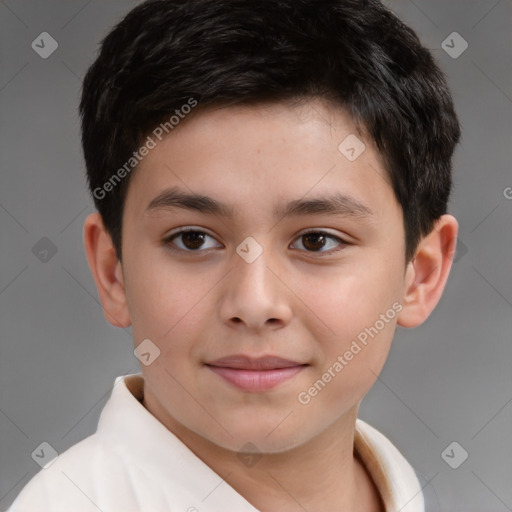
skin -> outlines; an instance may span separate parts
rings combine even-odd
[[[373,482],[353,453],[354,430],[360,401],[374,383],[385,362],[397,324],[408,328],[421,324],[436,306],[447,280],[455,248],[458,224],[450,214],[440,217],[431,233],[422,239],[411,262],[405,263],[405,237],[401,206],[397,203],[379,154],[370,140],[359,133],[348,114],[315,98],[300,104],[279,103],[203,110],[186,119],[142,161],[129,186],[123,218],[122,264],[117,260],[112,243],[98,213],[90,214],[85,223],[83,240],[107,320],[118,327],[132,326],[135,347],[149,337],[161,353],[149,366],[140,365],[145,381],[144,406],[203,460],[260,511],[378,511],[384,508]],[[260,392],[244,392],[224,380],[204,364],[232,354],[275,355],[307,365],[296,375],[275,388]],[[316,198],[337,192],[356,199],[372,212],[370,216],[327,213],[274,217],[273,208],[293,200]],[[366,328],[372,326],[395,302],[403,308],[307,405],[298,402],[298,393],[308,390]],[[147,209],[150,202],[164,190],[172,187],[217,199],[233,210],[233,218],[180,208]],[[349,134],[355,134],[367,147],[352,163],[337,148]],[[264,250],[253,263],[246,263],[235,250],[250,235]],[[208,234],[198,249],[184,236],[165,242],[166,237],[187,225]],[[252,468],[244,465],[236,454],[250,441],[262,456]],[[308,239],[302,236],[305,230],[322,231],[335,238]]]

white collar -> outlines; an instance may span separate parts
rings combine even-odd
[[[142,470],[165,487],[171,486],[177,499],[179,494],[183,502],[202,511],[208,509],[217,510],[235,510],[239,512],[256,512],[258,511],[197,456],[142,405],[144,380],[141,374],[137,373],[116,378],[111,397],[102,411],[96,434],[110,445],[130,446],[124,453]],[[358,418],[356,425],[354,443],[354,450],[373,479],[385,505],[386,512],[424,512],[423,496],[420,485],[413,469],[389,440],[375,429]]]

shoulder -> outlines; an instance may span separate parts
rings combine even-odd
[[[99,508],[106,511],[110,508],[101,508],[109,501],[109,497],[105,496],[104,489],[122,489],[123,500],[129,506],[123,510],[130,510],[130,505],[137,501],[130,491],[131,478],[124,463],[122,454],[113,446],[109,446],[100,440],[99,436],[93,434],[62,453],[45,468],[40,470],[26,485],[10,507],[8,512],[67,512],[71,510],[75,512],[98,512]]]

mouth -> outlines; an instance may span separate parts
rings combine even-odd
[[[268,390],[274,388],[295,376],[309,365],[307,364],[285,359],[275,356],[266,356],[257,358],[253,358],[245,355],[231,355],[205,364],[206,367],[233,386],[247,392],[259,392]]]

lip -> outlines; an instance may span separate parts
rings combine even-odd
[[[244,355],[232,355],[205,364],[210,370],[234,386],[248,392],[260,392],[274,388],[290,379],[305,368],[307,364],[281,358],[277,356],[266,356],[255,358]]]

